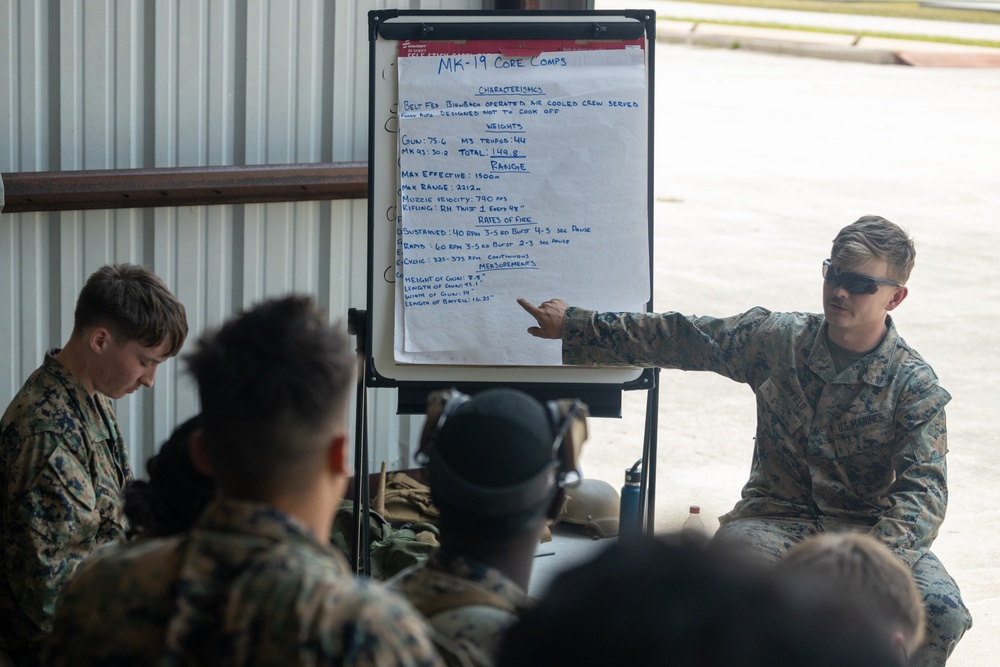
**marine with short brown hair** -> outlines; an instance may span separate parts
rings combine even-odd
[[[88,278],[77,299],[72,334],[63,348],[48,351],[40,368],[33,372],[11,402],[0,422],[0,541],[3,549],[0,576],[0,647],[17,662],[33,663],[51,625],[55,601],[81,561],[99,545],[124,537],[127,523],[123,513],[122,489],[133,476],[127,452],[111,401],[153,384],[157,367],[180,351],[188,332],[185,308],[158,276],[138,264],[103,265]]]

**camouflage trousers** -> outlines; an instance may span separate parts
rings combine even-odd
[[[962,598],[958,586],[937,557],[928,551],[912,568],[912,573],[925,605],[927,620],[924,644],[912,658],[910,665],[924,667],[943,667],[959,640],[972,625],[972,617]],[[796,544],[809,536],[825,530],[851,530],[860,528],[851,524],[835,525],[809,520],[799,520],[772,518],[740,518],[721,526],[713,538],[713,546],[728,545],[747,550],[748,555],[767,565],[776,563]]]

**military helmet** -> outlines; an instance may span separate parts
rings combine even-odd
[[[620,495],[608,482],[595,479],[583,479],[575,486],[565,489],[566,498],[558,521],[581,526],[584,533],[595,539],[616,536],[619,530]]]

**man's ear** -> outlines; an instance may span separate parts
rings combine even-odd
[[[188,452],[193,464],[198,471],[204,475],[214,478],[214,469],[204,445],[201,429],[197,429],[190,437],[188,445]]]
[[[908,294],[908,288],[905,286],[901,286],[896,288],[890,300],[886,306],[886,311],[891,311],[901,304]]]
[[[97,354],[101,354],[111,344],[111,333],[107,328],[99,326],[90,330],[87,339],[88,345],[91,351]]]
[[[332,473],[339,476],[346,476],[353,473],[348,464],[348,455],[349,451],[348,438],[346,433],[341,433],[333,438],[330,443],[327,450],[326,459],[328,470]]]
[[[909,656],[907,650],[907,642],[904,634],[901,630],[897,630],[892,634],[891,643],[892,648],[899,652],[903,659],[903,664],[909,664],[908,660]]]

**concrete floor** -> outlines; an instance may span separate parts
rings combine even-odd
[[[958,582],[976,623],[949,660],[950,667],[994,665],[1000,634],[1000,536],[1000,457],[995,415],[1000,398],[1000,241],[1000,76],[988,69],[931,69],[875,65],[658,44],[656,68],[655,309],[727,316],[760,304],[775,310],[819,310],[821,291],[820,265],[837,230],[864,214],[880,214],[907,228],[917,240],[917,260],[907,300],[893,313],[901,335],[931,363],[954,398],[948,409],[950,498],[948,517],[933,548]],[[661,374],[655,518],[658,532],[678,528],[690,504],[699,504],[710,531],[718,527],[715,518],[732,508],[749,471],[754,425],[754,399],[748,388],[712,374],[665,371]],[[624,419],[594,419],[583,459],[585,474],[621,486],[625,468],[641,456],[646,392],[626,393]],[[536,560],[536,582],[552,575],[568,559]]]

